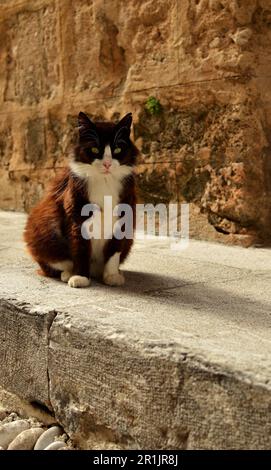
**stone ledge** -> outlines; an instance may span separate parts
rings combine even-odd
[[[94,282],[88,290],[74,290],[59,282],[39,277],[35,273],[35,267],[24,252],[21,236],[26,216],[14,213],[0,213],[0,357],[1,365],[0,386],[29,401],[41,403],[52,409],[59,422],[81,448],[150,448],[213,449],[246,448],[265,449],[270,448],[271,363],[270,302],[269,290],[271,275],[269,264],[270,250],[245,249],[193,241],[187,250],[177,253],[170,250],[166,241],[137,241],[132,254],[124,266],[127,282],[123,288],[110,288]]]

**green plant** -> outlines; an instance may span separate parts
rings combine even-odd
[[[150,96],[147,100],[145,104],[145,107],[148,112],[152,115],[158,115],[160,114],[162,110],[162,106],[159,100],[153,96]]]

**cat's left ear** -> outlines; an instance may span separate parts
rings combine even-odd
[[[117,125],[118,130],[119,129],[126,128],[130,134],[131,127],[132,121],[132,113],[129,113],[123,117],[119,122]]]

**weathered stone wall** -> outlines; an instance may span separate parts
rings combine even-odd
[[[77,112],[82,109],[94,117],[114,118],[133,110],[135,118],[134,135],[142,152],[138,181],[140,197],[150,201],[189,201],[191,205],[191,233],[195,236],[249,244],[258,240],[270,238],[271,218],[271,0],[0,0],[0,198],[0,208],[27,210],[40,198],[46,185],[70,153]],[[155,96],[163,106],[159,113],[152,114],[144,108],[149,96]]]

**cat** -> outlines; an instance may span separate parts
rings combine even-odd
[[[132,119],[132,113],[127,114],[116,124],[109,122],[92,122],[85,113],[80,112],[78,117],[79,137],[73,156],[67,167],[54,180],[48,192],[31,212],[28,219],[24,233],[24,237],[28,250],[41,269],[39,273],[45,276],[59,278],[70,286],[76,288],[89,286],[91,282],[91,277],[102,277],[105,284],[112,286],[118,286],[123,285],[125,281],[123,273],[119,269],[119,265],[125,260],[131,249],[133,242],[133,237],[119,239],[112,235],[111,239],[102,232],[100,239],[88,239],[82,236],[81,228],[86,219],[81,213],[83,207],[87,204],[96,204],[100,209],[102,216],[104,208],[104,196],[111,196],[113,209],[119,203],[128,204],[133,210],[132,232],[135,227],[135,212],[136,202],[134,168],[138,150],[130,138]],[[95,210],[89,215],[94,217]]]

